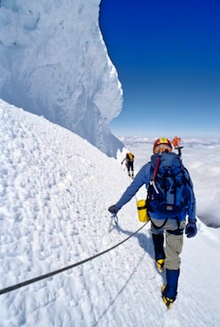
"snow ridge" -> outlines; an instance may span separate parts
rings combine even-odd
[[[117,117],[122,107],[122,89],[118,77],[117,72],[108,55],[98,23],[99,6],[100,0],[86,1],[82,0],[40,1],[31,2],[27,0],[15,1],[3,1],[0,10],[0,98],[16,106],[39,115],[76,133],[87,140],[109,156],[116,156],[118,148],[123,149],[123,144],[110,133],[109,124],[113,118]]]

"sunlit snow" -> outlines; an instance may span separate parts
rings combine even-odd
[[[123,154],[118,152],[118,160],[108,157],[79,136],[38,116],[31,114],[0,101],[0,149],[1,153],[0,180],[0,290],[65,267],[94,256],[120,243],[142,226],[137,217],[136,198],[146,196],[144,188],[118,213],[119,227],[115,227],[109,232],[110,215],[107,209],[110,205],[115,203],[130,182],[126,172],[120,164]],[[178,298],[172,307],[168,312],[161,299],[160,290],[164,277],[156,271],[153,258],[154,254],[150,230],[148,225],[119,246],[92,260],[56,275],[0,295],[0,327],[37,326],[45,327],[88,326],[170,327],[219,326],[220,318],[220,303],[219,294],[220,284],[219,273],[220,229],[209,228],[198,218],[198,235],[191,239],[184,238],[184,243]],[[184,140],[183,159],[193,178],[197,197],[197,214],[214,225],[219,226],[219,142],[212,141],[192,140]],[[123,141],[135,155],[135,171],[148,160],[152,152],[152,139],[124,139]]]

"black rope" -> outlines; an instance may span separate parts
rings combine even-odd
[[[141,230],[147,223],[147,222],[142,226],[137,230],[137,231],[133,233],[128,237],[122,241],[108,249],[105,250],[93,256],[76,263],[57,270],[43,275],[37,277],[14,285],[0,290],[0,295],[1,295],[28,285],[38,281],[42,280],[60,273],[67,270],[83,264],[88,261],[92,260],[97,257],[104,254],[104,253],[108,252],[117,247],[129,239]]]

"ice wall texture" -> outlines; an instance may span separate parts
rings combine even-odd
[[[109,156],[116,156],[117,150],[122,149],[123,145],[110,131],[109,124],[113,118],[117,117],[122,108],[123,96],[122,89],[117,72],[108,55],[98,23],[100,0],[40,0],[36,1],[22,0],[1,0],[0,17],[0,98],[25,110],[43,116],[49,120],[66,128],[76,133],[87,140]]]

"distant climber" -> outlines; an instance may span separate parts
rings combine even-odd
[[[121,165],[125,162],[126,167],[128,172],[128,176],[132,178],[134,178],[134,156],[131,152],[127,152],[129,153],[126,153],[126,157],[122,160]]]

